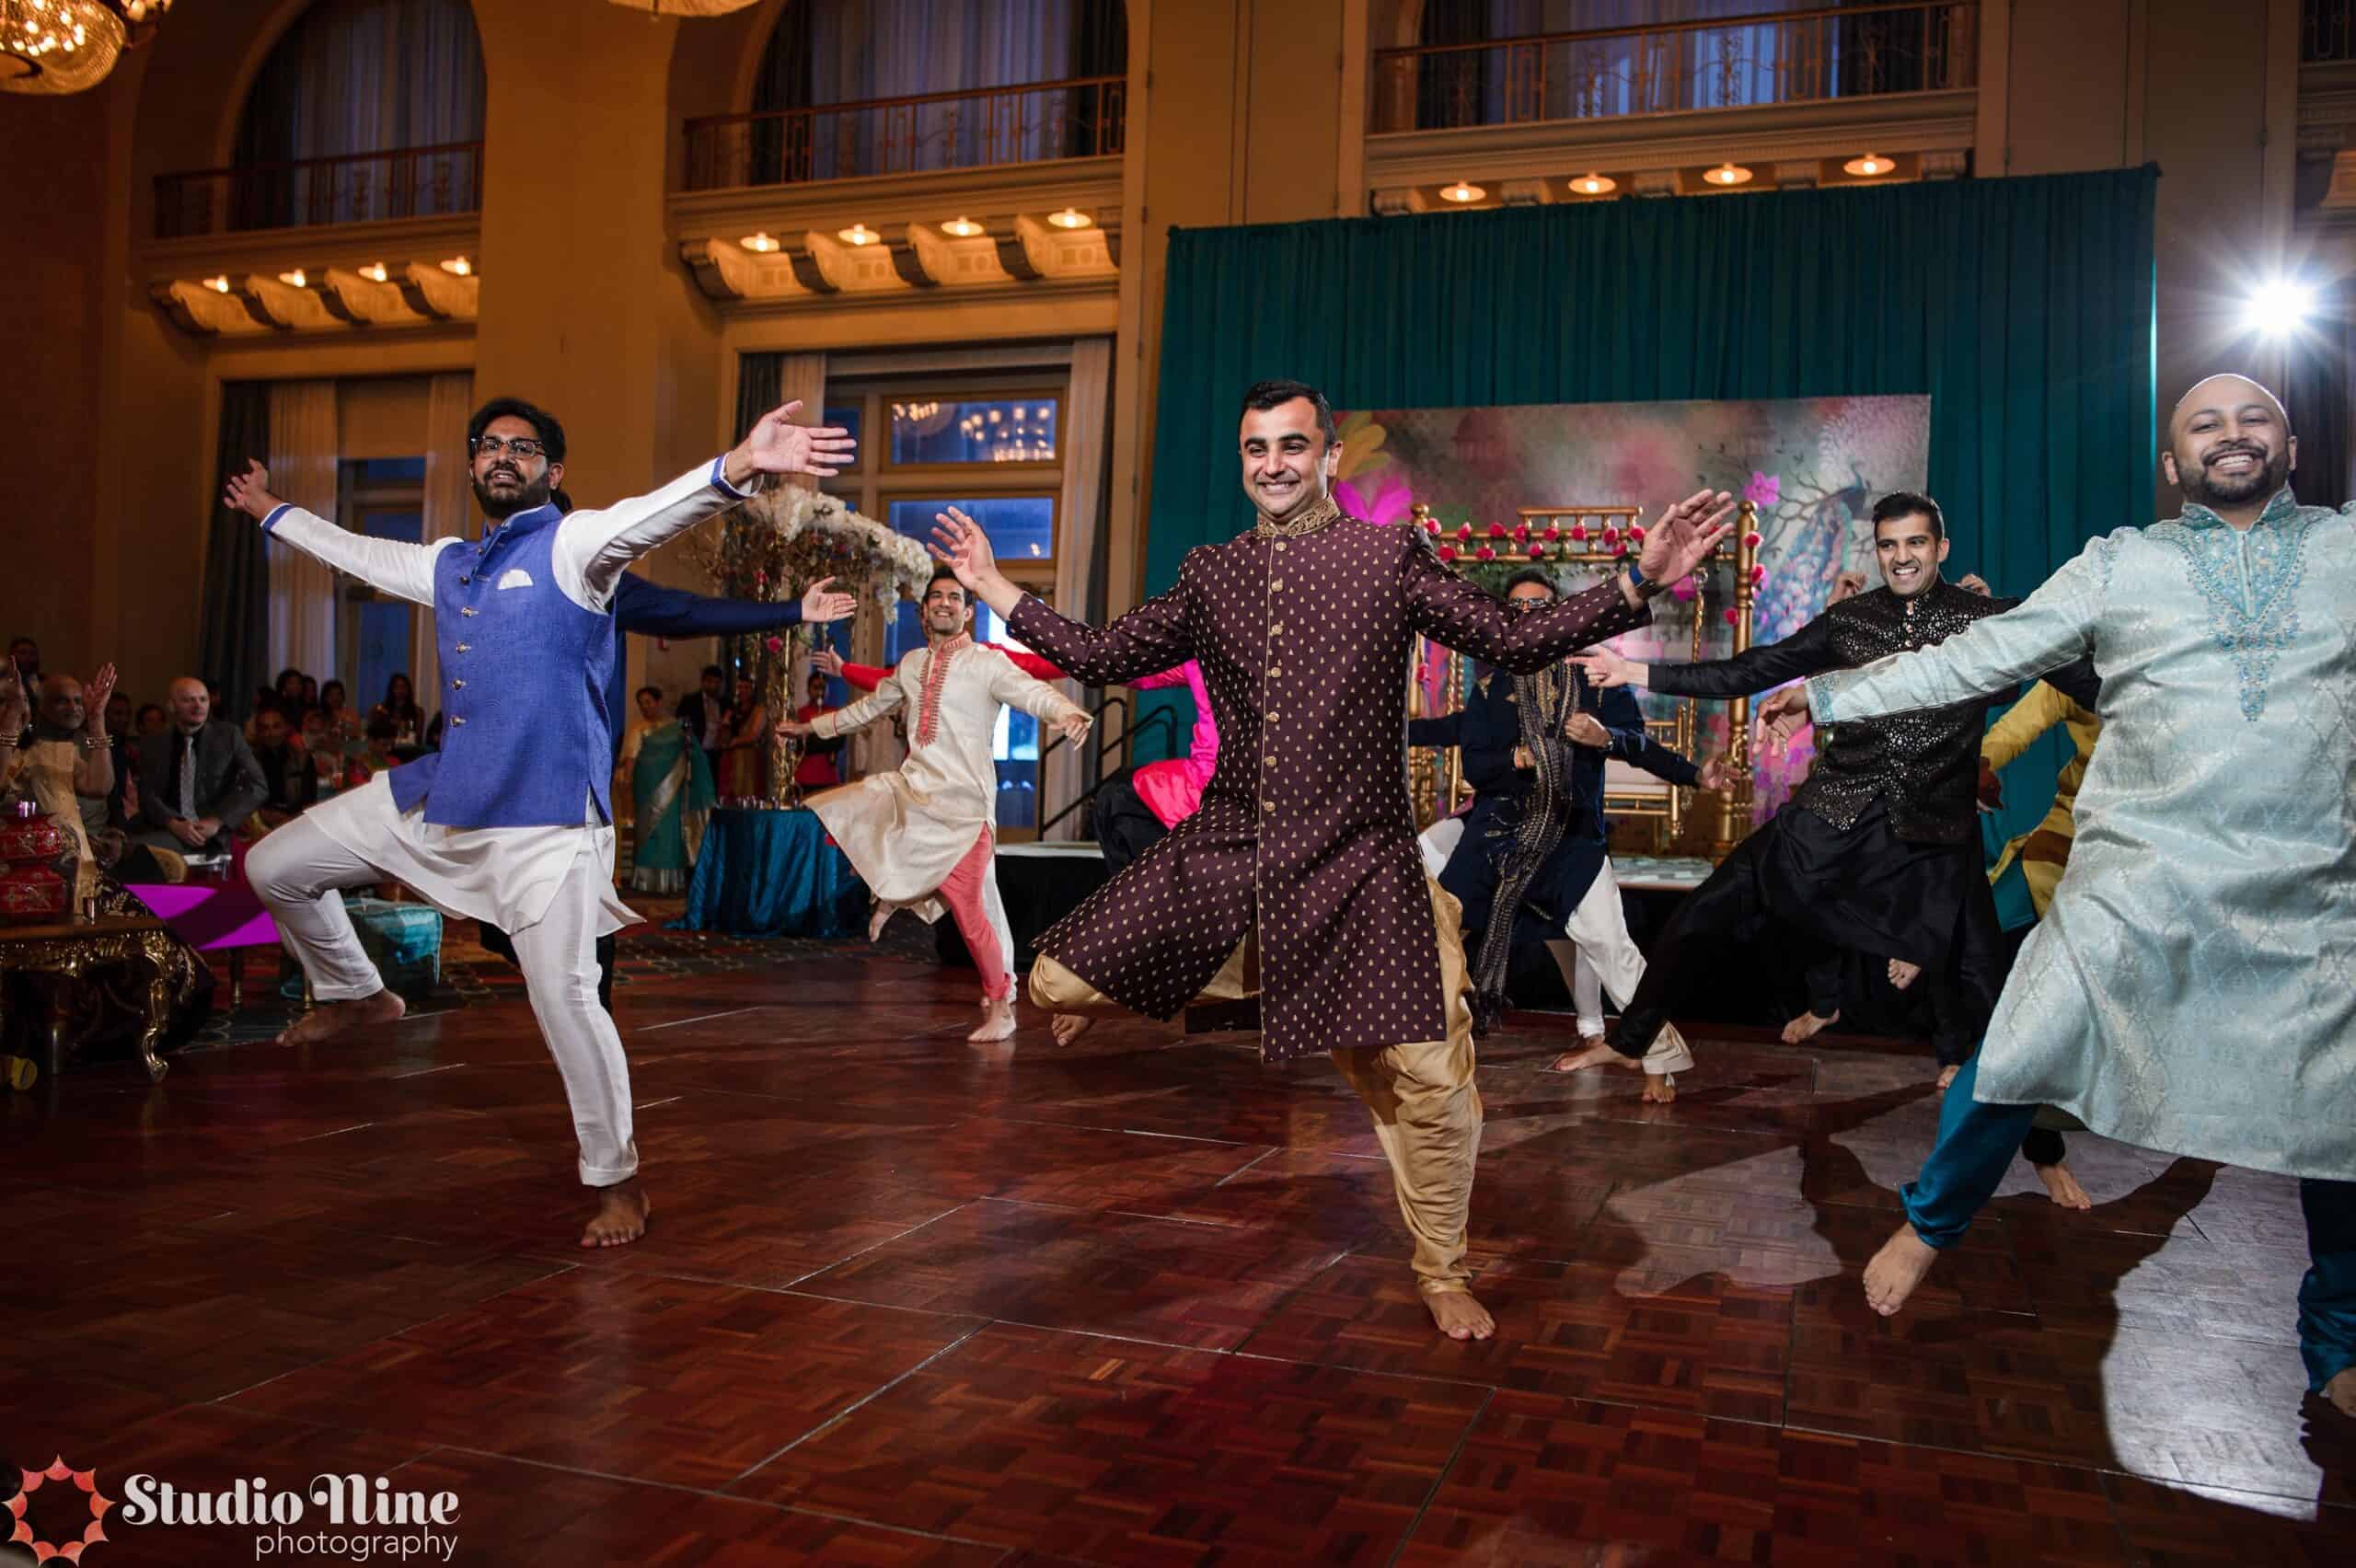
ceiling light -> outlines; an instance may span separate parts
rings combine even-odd
[[[1571,182],[1571,190],[1580,194],[1589,196],[1600,196],[1616,190],[1616,181],[1610,178],[1595,173],[1590,173]]]
[[[1847,161],[1843,166],[1844,171],[1851,175],[1862,178],[1875,178],[1892,171],[1897,167],[1894,160],[1880,158],[1876,153],[1868,152],[1862,156]]]
[[[217,293],[225,294],[231,292],[231,283],[226,275],[218,275],[202,280],[203,286]]]
[[[983,235],[986,231],[984,225],[962,215],[939,225],[943,232],[958,238],[969,238]]]
[[[1093,219],[1072,207],[1067,208],[1050,214],[1047,221],[1055,226],[1069,230],[1082,229],[1091,226]]]
[[[1750,182],[1753,177],[1752,171],[1729,161],[1705,172],[1703,177],[1706,181],[1723,187],[1733,187]]]
[[[2259,286],[2249,297],[2244,307],[2244,326],[2275,338],[2287,336],[2301,327],[2317,306],[2316,291],[2309,285],[2292,279],[2278,279]]]
[[[838,236],[844,243],[856,247],[862,247],[875,244],[881,237],[879,234],[867,228],[862,222],[856,222],[850,227],[838,231]]]
[[[738,243],[748,251],[764,254],[773,252],[780,248],[780,241],[760,230],[752,235],[741,237]]]
[[[456,276],[462,277],[472,275],[474,270],[468,259],[462,255],[454,258],[443,259],[438,264],[442,270]]]
[[[307,279],[304,271],[299,268],[278,274],[279,281],[288,286],[300,289],[306,286]]]
[[[388,270],[381,261],[363,267],[358,270],[361,276],[380,283],[387,282],[389,275]]]
[[[1472,185],[1460,179],[1455,184],[1440,189],[1439,195],[1445,200],[1459,203],[1467,203],[1480,201],[1487,194],[1483,188]]]

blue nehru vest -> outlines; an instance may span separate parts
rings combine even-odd
[[[612,616],[582,607],[558,587],[551,550],[562,515],[549,504],[511,516],[476,543],[445,547],[435,559],[434,613],[445,727],[441,751],[391,770],[387,776],[398,809],[405,813],[423,801],[428,823],[461,828],[579,825],[592,817],[610,823],[608,687],[617,654]]]

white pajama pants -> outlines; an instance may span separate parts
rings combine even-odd
[[[1620,892],[1608,857],[1601,864],[1589,888],[1566,922],[1565,938],[1549,940],[1547,946],[1572,989],[1581,1035],[1604,1033],[1603,996],[1608,991],[1614,1005],[1625,1008],[1646,972],[1646,961],[1627,929]]]
[[[629,1180],[638,1170],[628,1068],[617,1027],[599,1001],[595,944],[608,890],[606,867],[585,849],[575,860],[541,920],[511,933],[534,1015],[564,1082],[579,1144],[579,1173],[584,1185],[609,1186]],[[308,819],[300,816],[256,844],[245,865],[254,892],[272,913],[285,945],[301,961],[316,999],[333,1001],[370,997],[384,987],[363,947],[337,891],[388,880],[389,875]]]

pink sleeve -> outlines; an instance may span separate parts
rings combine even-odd
[[[1190,660],[1184,663],[1127,683],[1133,689],[1141,690],[1172,688],[1184,685],[1190,685],[1189,672],[1196,669],[1195,662]]]
[[[884,676],[890,673],[886,668],[845,662],[841,677],[851,686],[862,691],[872,692],[879,686]]]
[[[1182,667],[1195,707],[1195,716],[1188,762],[1189,772],[1194,777],[1197,790],[1207,784],[1216,768],[1219,742],[1212,705],[1198,663],[1191,659]]]

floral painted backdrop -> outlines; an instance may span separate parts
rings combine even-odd
[[[1783,400],[1357,410],[1343,415],[1339,498],[1345,510],[1374,522],[1403,524],[1420,502],[1451,533],[1461,525],[1512,524],[1520,506],[1633,505],[1653,513],[1703,487],[1731,490],[1757,503],[1763,578],[1756,592],[1753,642],[1777,641],[1820,611],[1839,572],[1854,571],[1877,587],[1869,519],[1872,501],[1890,490],[1922,490],[1926,480],[1930,405],[1926,397],[1870,397]],[[1806,747],[1757,758],[1754,814],[1762,821],[1785,801],[1809,764]],[[1619,644],[1632,658],[1690,658],[1686,615],[1680,613]],[[1732,646],[1722,611],[1731,601],[1731,571],[1723,568],[1703,585],[1709,657],[1723,656]],[[1727,725],[1723,705],[1704,705],[1703,717],[1709,750],[1724,744]],[[1484,581],[1504,576],[1509,568],[1468,563],[1468,573]],[[1672,699],[1646,697],[1649,715],[1667,716]]]

